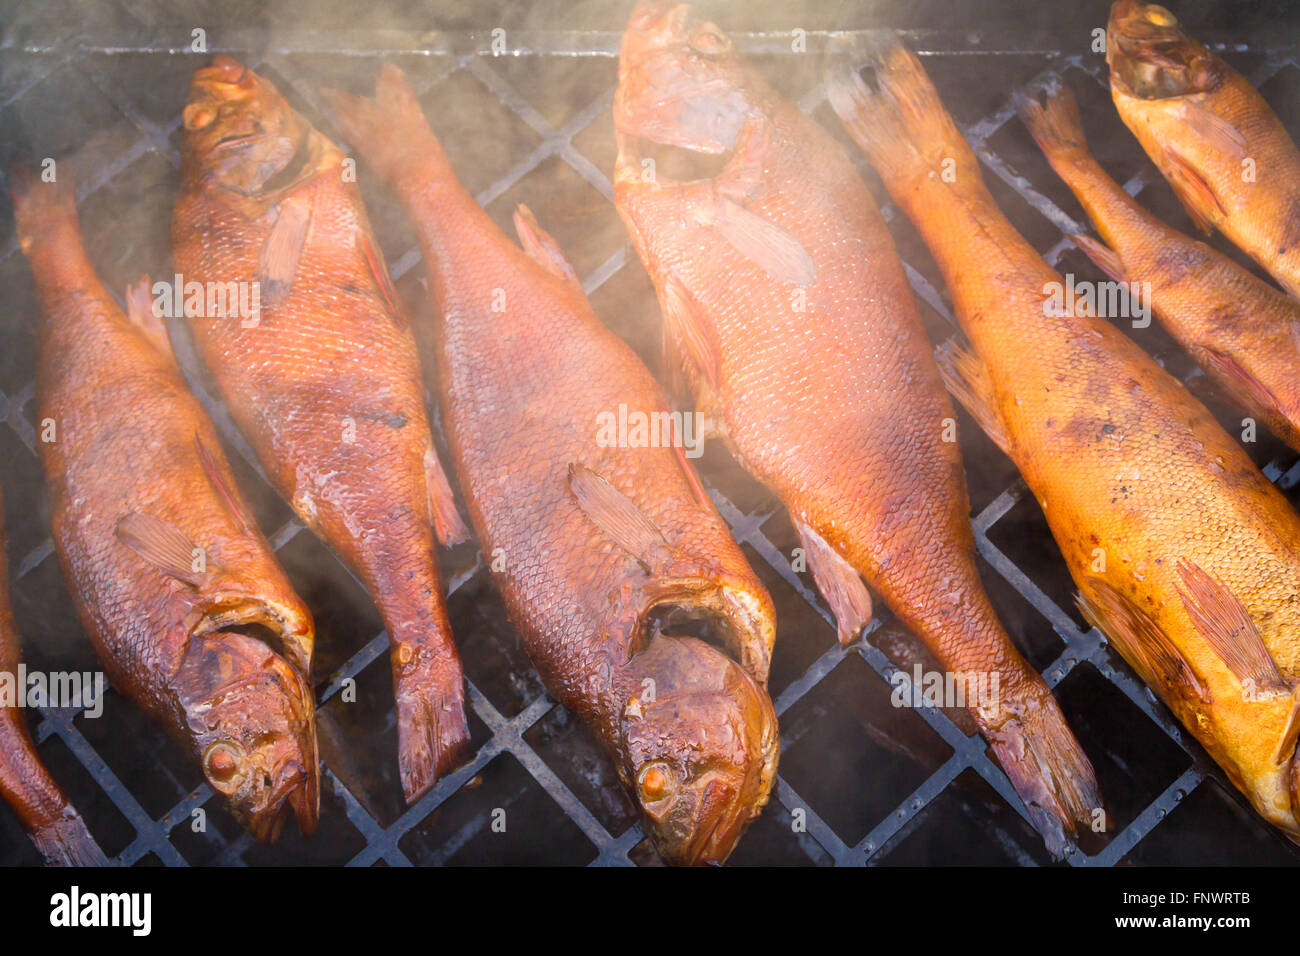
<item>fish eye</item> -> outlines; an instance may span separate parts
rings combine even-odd
[[[199,130],[207,127],[216,119],[217,113],[213,107],[205,104],[192,104],[184,108],[183,115],[183,125],[186,130]]]
[[[1170,11],[1160,6],[1153,5],[1147,9],[1145,16],[1148,21],[1154,25],[1161,27],[1166,27],[1175,24],[1176,20]]]
[[[696,51],[707,54],[712,54],[727,51],[731,46],[726,36],[716,29],[710,26],[706,26],[697,31],[692,37],[690,43]]]
[[[638,793],[643,803],[648,804],[658,802],[670,794],[675,786],[675,775],[670,767],[666,763],[660,762],[654,762],[643,767],[638,777]]]
[[[240,754],[236,747],[227,742],[217,742],[209,747],[203,758],[203,763],[208,776],[216,786],[230,783],[238,773],[242,762]]]

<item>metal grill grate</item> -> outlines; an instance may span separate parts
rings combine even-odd
[[[629,805],[587,731],[547,697],[525,660],[472,544],[443,556],[453,622],[466,662],[476,754],[411,808],[403,808],[392,769],[388,642],[361,588],[276,498],[212,391],[183,327],[172,330],[183,368],[214,419],[276,550],[320,620],[323,671],[317,674],[325,777],[321,831],[309,842],[287,832],[275,848],[260,847],[234,823],[182,753],[115,694],[98,721],[73,710],[42,709],[33,726],[40,749],[108,852],[121,864],[330,862],[356,865],[512,861],[624,864],[656,862]],[[772,687],[783,731],[783,765],[770,807],[742,841],[733,861],[858,865],[928,862],[1047,863],[1014,793],[982,743],[939,710],[889,708],[889,680],[923,654],[884,610],[855,644],[839,647],[826,606],[787,558],[795,537],[780,507],[714,448],[701,461],[710,494],[777,601],[780,626]],[[315,90],[341,70],[367,82],[383,53],[409,66],[431,119],[480,202],[503,224],[515,199],[526,198],[573,256],[597,311],[648,358],[656,312],[652,292],[611,208],[612,103],[617,32],[511,31],[505,57],[493,56],[487,34],[383,32],[353,35],[302,33],[277,47],[229,33],[219,49],[247,59],[336,140]],[[1300,854],[1254,815],[1221,773],[1099,636],[1073,614],[1068,576],[1036,506],[1011,466],[963,415],[962,430],[982,572],[1008,629],[1056,693],[1096,766],[1120,828],[1066,858],[1072,865],[1294,861]],[[152,87],[181,82],[206,58],[187,54],[189,30],[161,31],[147,44],[78,41],[45,46],[9,35],[0,82],[0,139],[33,124],[76,137],[81,122],[92,135],[80,151],[80,203],[92,258],[116,291],[146,263],[166,267],[166,227],[178,158],[179,91],[153,97]],[[921,31],[904,37],[921,54],[977,154],[1002,206],[1055,267],[1094,276],[1063,235],[1086,222],[1018,124],[1010,93],[1062,75],[1106,98],[1101,62],[1033,42],[993,44],[980,35]],[[6,291],[0,367],[0,474],[8,499],[14,599],[31,667],[96,668],[63,594],[35,450],[30,287],[7,213],[0,203],[0,279]],[[792,54],[789,33],[732,35],[779,87],[847,144],[824,101],[816,53],[833,40],[866,41],[866,33],[808,33],[808,54]],[[848,147],[885,210],[935,341],[952,333],[951,318],[932,260],[855,149]],[[365,195],[396,281],[408,297],[420,298],[421,258],[390,199],[368,186]],[[1300,74],[1294,52],[1229,51],[1287,120],[1300,119]],[[1096,143],[1107,168],[1132,170],[1125,187],[1185,228],[1160,179],[1110,111],[1113,139]],[[1300,462],[1264,437],[1251,453],[1293,501]],[[1199,374],[1156,327],[1139,340],[1193,385]],[[34,862],[34,854],[11,819],[0,813],[0,863]],[[488,133],[463,146],[435,109],[446,101]],[[106,105],[113,115],[49,119],[67,90],[83,92],[78,115]],[[545,215],[551,189],[580,212]],[[506,809],[507,833],[492,833],[492,810]],[[361,689],[358,703],[343,703],[341,691],[354,679]],[[566,89],[566,104],[547,98],[552,80]],[[191,827],[198,809],[207,815],[204,833]]]

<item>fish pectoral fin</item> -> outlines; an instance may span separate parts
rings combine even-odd
[[[430,515],[436,538],[446,548],[467,540],[470,531],[458,512],[450,484],[435,450],[430,446],[425,452],[424,461],[427,483]]]
[[[125,295],[128,319],[145,337],[167,357],[174,362],[175,358],[168,332],[163,319],[154,312],[153,306],[152,285],[150,277],[146,274],[127,287]]]
[[[1217,374],[1229,385],[1232,390],[1244,396],[1248,403],[1248,411],[1253,406],[1269,412],[1283,418],[1288,418],[1280,404],[1270,391],[1252,375],[1234,358],[1227,354],[1205,346],[1193,345],[1189,349],[1201,364]]]
[[[1225,210],[1210,186],[1194,167],[1173,150],[1166,148],[1164,154],[1167,164],[1168,180],[1179,200],[1199,230],[1207,235],[1214,231],[1213,217],[1226,215]]]
[[[1010,458],[1011,440],[999,417],[992,384],[986,368],[972,350],[952,338],[936,347],[935,356],[946,388],[971,415],[994,443]]]
[[[1128,281],[1122,261],[1118,253],[1100,241],[1086,234],[1080,233],[1069,235],[1070,240],[1087,255],[1090,260],[1104,273],[1114,281],[1123,283]]]
[[[1179,111],[1184,122],[1202,139],[1208,142],[1213,151],[1229,156],[1236,160],[1244,159],[1247,155],[1248,143],[1246,138],[1234,124],[1192,99],[1184,98]]]
[[[195,570],[195,561],[204,560],[203,553],[190,538],[170,524],[155,516],[141,512],[132,512],[121,518],[116,527],[116,535],[119,540],[145,560],[164,573],[176,578],[196,589],[203,587],[210,577],[210,570]]]
[[[259,260],[259,277],[262,299],[266,305],[276,306],[289,294],[304,248],[312,214],[310,203],[302,199],[289,197],[279,204],[275,220],[262,248]]]
[[[665,328],[666,332],[681,348],[701,373],[711,389],[717,390],[720,374],[721,357],[716,335],[704,309],[681,281],[671,275],[665,280],[662,299]]]
[[[570,463],[568,470],[569,487],[578,506],[591,521],[617,545],[635,559],[647,573],[651,572],[656,551],[671,548],[659,527],[629,498],[617,489],[600,474],[580,463]]]
[[[1089,577],[1087,581],[1094,597],[1090,598],[1080,592],[1076,598],[1079,609],[1087,620],[1104,633],[1147,683],[1152,685],[1163,696],[1172,695],[1177,699],[1203,704],[1210,700],[1209,691],[1191,664],[1179,649],[1143,610],[1101,578]]]
[[[808,560],[808,565],[819,591],[830,605],[836,619],[838,639],[842,645],[852,642],[872,617],[873,607],[871,596],[859,573],[812,528],[791,516]]]
[[[1194,563],[1180,559],[1177,569],[1182,582],[1178,592],[1197,630],[1238,680],[1251,691],[1270,695],[1290,692],[1290,687],[1282,676],[1268,650],[1258,629],[1240,600],[1219,580]]]
[[[534,215],[526,205],[519,203],[512,217],[518,238],[525,252],[548,272],[569,283],[581,291],[581,282],[555,239],[539,226]]]
[[[1300,740],[1300,687],[1292,691],[1292,704],[1287,723],[1284,728],[1281,738],[1273,756],[1273,762],[1278,765],[1286,764],[1292,761],[1296,754],[1297,741]]]
[[[394,322],[400,325],[405,325],[404,314],[398,293],[393,285],[383,256],[368,228],[359,228],[356,241],[378,290]]]
[[[759,266],[774,280],[802,287],[810,286],[816,280],[816,266],[810,254],[800,241],[784,229],[727,197],[717,197],[709,225],[741,254]]]
[[[210,483],[221,499],[228,512],[246,534],[257,534],[257,527],[250,517],[237,493],[227,482],[223,476],[216,456],[209,448],[200,435],[196,432],[195,439],[199,461]]]

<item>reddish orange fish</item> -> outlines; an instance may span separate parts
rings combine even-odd
[[[42,429],[40,449],[50,490],[55,546],[81,620],[114,686],[185,744],[238,819],[260,840],[274,841],[291,808],[304,835],[315,830],[320,792],[314,705],[308,680],[314,636],[311,615],[293,590],[242,500],[212,424],[188,388],[174,358],[165,325],[154,313],[147,279],[129,291],[130,312],[125,316],[95,275],[82,245],[72,187],[60,167],[59,182],[44,182],[31,170],[14,170],[13,197],[20,244],[30,263],[41,311],[37,396]],[[280,654],[256,636],[268,632],[275,637]]]
[[[722,862],[767,801],[779,758],[776,716],[764,690],[775,629],[773,605],[702,488],[674,436],[666,397],[638,357],[593,314],[576,276],[555,243],[521,206],[514,219],[522,250],[502,233],[459,182],[398,69],[387,66],[379,78],[375,101],[332,93],[341,128],[366,160],[396,191],[418,229],[440,308],[438,361],[443,405],[461,486],[496,584],[537,668],[553,695],[592,726],[637,802],[660,854],[671,863]],[[655,441],[645,444],[602,431],[623,408],[629,416],[655,416]],[[690,618],[703,618],[730,649],[731,658],[698,638],[677,635]]]
[[[696,405],[716,424],[738,460],[785,503],[798,531],[817,585],[835,612],[842,641],[852,640],[872,615],[864,577],[950,672],[999,688],[986,699],[965,702],[1053,853],[1063,853],[1066,835],[1101,811],[1094,772],[1044,681],[1023,659],[996,618],[977,573],[964,475],[957,445],[948,437],[954,415],[888,230],[853,165],[827,133],[743,66],[719,27],[694,17],[686,6],[646,2],[636,8],[623,39],[614,112],[619,145],[615,201],[658,291],[668,346],[693,386]],[[719,160],[721,171],[704,179],[671,180],[651,163],[664,145]]]
[[[48,865],[73,866],[105,866],[107,861],[82,819],[39,758],[20,708],[0,700],[0,794],[11,806]],[[12,690],[17,690],[20,655],[18,630],[8,599],[8,574],[2,527],[0,527],[0,600],[0,685],[7,683]]]
[[[217,57],[212,65],[195,72],[184,118],[181,188],[173,219],[173,256],[185,282],[259,296],[255,309],[196,308],[186,316],[232,415],[259,455],[265,470],[302,519],[356,571],[374,598],[388,631],[397,708],[400,772],[405,799],[413,802],[464,755],[468,744],[462,667],[451,634],[436,557],[436,540],[456,542],[466,535],[432,442],[416,345],[370,228],[357,186],[345,174],[342,152],[295,112],[272,85],[229,57]]]

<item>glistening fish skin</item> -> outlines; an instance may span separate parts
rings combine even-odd
[[[48,864],[59,866],[105,866],[107,861],[82,819],[41,761],[27,729],[22,709],[0,703],[0,795],[11,807]],[[8,566],[3,531],[0,527],[0,673],[16,684],[20,655],[18,631],[8,599]]]
[[[416,346],[369,225],[357,185],[345,173],[343,153],[295,112],[272,85],[229,57],[219,57],[195,73],[184,117],[181,187],[172,228],[175,261],[186,282],[259,284],[260,316],[201,314],[188,317],[200,349],[238,425],[257,452],[268,475],[301,518],[357,572],[377,605],[389,634],[397,710],[399,765],[404,796],[412,803],[464,756],[468,743],[462,667],[451,634],[436,557],[435,535],[446,544],[465,535],[433,446]]]
[[[661,855],[672,864],[722,862],[769,797],[778,758],[777,722],[764,686],[775,632],[773,605],[677,447],[624,447],[599,440],[601,418],[624,406],[636,413],[667,413],[666,398],[637,356],[596,318],[560,249],[521,206],[514,221],[526,251],[507,239],[460,184],[399,71],[390,66],[379,76],[375,100],[331,94],[340,126],[370,166],[394,188],[415,224],[431,271],[440,317],[437,330],[439,379],[450,442],[474,527],[513,622],[551,693],[588,723],[612,757]],[[673,636],[673,613],[707,617],[728,643],[735,661],[697,638]]]
[[[1141,207],[1089,154],[1080,116],[1068,87],[1048,90],[1045,106],[1030,98],[1021,102],[1021,113],[1047,158],[1083,205],[1105,244],[1083,235],[1074,238],[1102,269],[1117,281],[1150,283],[1151,307],[1164,325],[1238,405],[1299,452],[1300,444],[1300,302],[1258,278],[1225,255],[1170,228]]]
[[[1111,7],[1107,38],[1107,58],[1113,99],[1121,117],[1177,193],[1192,218],[1206,233],[1215,227],[1266,268],[1294,295],[1300,295],[1300,152],[1268,104],[1241,74],[1184,32],[1174,16],[1163,7],[1134,0],[1120,0]]]
[[[890,235],[859,175],[832,137],[741,65],[721,31],[681,6],[642,3],[633,14],[623,40],[614,113],[620,148],[614,199],[660,295],[668,344],[693,385],[696,405],[717,424],[738,460],[781,499],[798,528],[816,582],[836,613],[842,641],[852,640],[872,615],[863,577],[951,672],[997,682],[997,700],[970,700],[968,706],[1054,855],[1062,853],[1077,823],[1091,823],[1100,806],[1094,773],[1045,683],[1023,660],[997,619],[977,574],[964,475],[957,445],[943,436],[954,415]],[[644,175],[650,142],[730,159],[717,177],[680,182]]]
[[[836,77],[829,86],[832,105],[879,172],[893,197],[920,230],[948,282],[957,316],[975,352],[948,351],[948,376],[953,388],[1018,466],[1044,513],[1080,592],[1085,613],[1222,767],[1263,817],[1298,839],[1295,685],[1300,665],[1300,517],[1200,403],[1108,320],[1044,307],[1051,290],[1063,282],[1001,214],[981,180],[978,161],[948,116],[918,60],[896,44],[875,59],[876,92],[855,76]]]
[[[31,170],[14,170],[12,181],[18,235],[31,266],[41,312],[37,396],[43,432],[39,445],[50,491],[55,546],[79,615],[114,686],[188,747],[214,789],[225,796],[234,815],[260,840],[273,841],[291,808],[304,835],[314,831],[318,814],[319,784],[314,705],[308,680],[314,633],[311,616],[291,587],[243,502],[212,425],[184,382],[162,321],[154,316],[147,278],[129,292],[130,316],[124,314],[96,277],[82,245],[71,183],[60,165],[57,182],[44,182]],[[258,624],[278,637],[284,655],[233,628]]]

